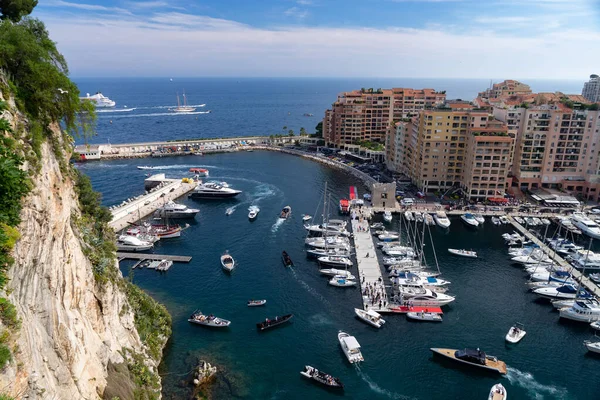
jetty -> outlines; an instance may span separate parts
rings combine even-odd
[[[569,268],[574,279],[589,291],[589,292],[600,298],[600,288],[596,284],[565,260],[557,254],[541,240],[520,224],[511,216],[508,216],[508,219],[513,226],[522,234],[538,246],[551,258],[562,267]]]
[[[189,256],[169,255],[139,253],[117,252],[117,257],[119,261],[125,259],[131,259],[143,261],[149,260],[158,261],[164,260],[176,262],[189,263],[193,257]]]

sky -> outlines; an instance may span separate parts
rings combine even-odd
[[[53,39],[69,63],[71,75],[77,77],[351,77],[478,78],[503,77],[539,79],[571,79],[586,80],[591,73],[600,73],[600,0],[40,0],[32,15],[45,22]]]

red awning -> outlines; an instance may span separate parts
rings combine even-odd
[[[497,203],[507,203],[508,201],[508,199],[501,197],[491,197],[487,199],[489,201]]]

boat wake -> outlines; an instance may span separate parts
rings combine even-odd
[[[326,298],[316,291],[314,289],[298,276],[294,268],[292,266],[290,269],[295,280],[310,294],[314,297],[319,300],[328,307],[331,308],[331,304]],[[318,315],[314,316],[318,318]]]
[[[515,368],[508,367],[506,376],[512,385],[519,386],[527,390],[528,393],[535,399],[541,400],[546,398],[546,396],[553,399],[568,399],[569,397],[567,389],[549,385],[545,385],[535,380],[535,377],[530,373],[521,371]]]
[[[152,113],[137,114],[129,115],[106,116],[99,117],[103,119],[110,118],[135,118],[146,117],[169,116],[193,115],[207,114],[211,111],[195,111],[193,112],[174,112]]]
[[[272,225],[271,230],[272,233],[276,233],[281,225],[285,222],[285,219],[277,218],[277,221]]]
[[[170,109],[176,107],[173,105],[164,105],[162,106],[154,106],[136,107],[139,109]],[[190,107],[203,107],[207,104],[200,104],[198,105],[187,105]]]
[[[308,318],[310,324],[321,326],[328,325],[334,325],[334,322],[330,319],[327,318],[326,315],[321,313],[322,314],[316,314]]]
[[[411,397],[392,392],[386,389],[382,388],[376,383],[365,373],[361,369],[359,364],[352,364],[354,365],[358,375],[370,388],[374,392],[392,399],[397,399],[406,400],[413,399]]]
[[[130,112],[137,109],[138,108],[125,108],[121,109],[108,109],[98,110],[95,112],[100,113],[106,113],[125,112]]]
[[[191,165],[187,165],[184,164],[180,165],[164,165],[152,166],[152,169],[163,170],[174,170],[194,168],[198,168],[215,169],[219,168],[219,167],[211,165],[196,165],[198,164]]]
[[[277,194],[278,190],[277,188],[269,184],[261,184],[256,187],[256,191],[252,194],[252,204],[256,203],[260,202],[260,201],[273,196]]]

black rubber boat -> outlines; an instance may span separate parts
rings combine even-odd
[[[282,251],[282,259],[284,266],[288,267],[290,266],[294,266],[294,265],[290,257],[286,251]]]
[[[293,317],[293,314],[289,314],[281,317],[278,316],[273,319],[266,318],[265,321],[256,324],[258,329],[262,331],[278,326],[287,322]]]
[[[344,389],[342,382],[338,379],[317,369],[307,365],[305,366],[305,370],[300,372],[300,374],[307,378],[317,382],[322,385],[328,388],[342,390]]]

